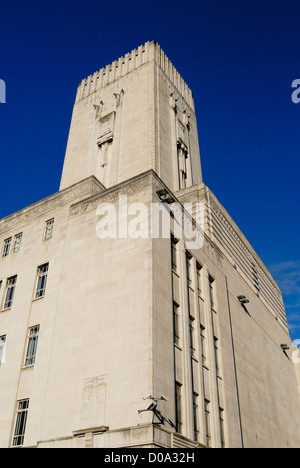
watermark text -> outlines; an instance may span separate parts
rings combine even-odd
[[[300,102],[300,79],[295,79],[292,83],[292,88],[296,88],[295,91],[293,91],[291,98],[292,98],[292,102],[295,104],[299,104]]]
[[[99,218],[96,228],[97,237],[101,239],[109,238],[114,239],[118,238],[121,239],[127,238],[136,239],[140,238],[145,239],[170,238],[171,230],[175,238],[185,240],[187,248],[192,249],[202,249],[204,242],[204,204],[200,203],[187,203],[183,205],[176,203],[169,205],[166,203],[152,203],[148,204],[140,203],[128,203],[127,195],[120,195],[117,203],[100,203],[97,208],[96,214]]]
[[[6,84],[4,80],[0,79],[0,104],[5,104],[6,102]]]

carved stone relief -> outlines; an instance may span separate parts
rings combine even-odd
[[[96,376],[98,377],[89,378],[84,381],[82,402],[81,417],[82,427],[83,429],[87,428],[103,426],[105,425],[105,417],[106,395],[106,386],[103,376]]]
[[[104,143],[113,141],[114,136],[114,132],[115,124],[116,113],[117,112],[113,111],[99,119],[100,128],[99,131],[99,135],[97,139],[97,144],[100,148]]]

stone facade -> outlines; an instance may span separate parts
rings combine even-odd
[[[86,79],[79,84],[74,108],[61,183],[61,190],[91,175],[95,176],[108,188],[146,171],[152,169],[161,177],[171,190],[178,190],[179,186],[177,163],[177,145],[181,144],[183,153],[188,151],[188,158],[182,162],[182,170],[186,170],[187,177],[184,183],[188,186],[202,182],[196,119],[192,94],[188,87],[157,44],[151,41]]]
[[[0,347],[0,447],[20,446],[44,448],[157,447],[189,448],[300,447],[299,365],[290,357],[292,349],[281,292],[271,275],[230,216],[202,180],[196,120],[192,93],[154,40],[142,46],[80,83],[76,97],[60,191],[0,221],[1,263],[1,284]],[[179,208],[189,206],[192,226],[196,228],[197,206],[201,207],[202,248],[190,244],[186,232],[177,237],[178,216],[168,214],[173,205]],[[117,214],[115,235],[99,235],[104,206]],[[168,236],[153,236],[153,205],[160,208],[162,219],[168,220]],[[147,395],[162,397],[157,407],[166,420],[162,426],[151,411],[139,412],[150,405]],[[127,235],[135,224],[135,235]],[[284,343],[291,349],[282,349]],[[176,431],[168,421],[175,423]]]

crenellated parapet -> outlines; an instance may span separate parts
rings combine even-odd
[[[175,87],[191,108],[194,109],[194,102],[192,92],[166,55],[155,41],[149,41],[133,50],[129,53],[84,79],[79,83],[77,92],[76,101],[77,102],[103,88],[145,64],[150,62],[155,61],[167,76],[170,81]]]

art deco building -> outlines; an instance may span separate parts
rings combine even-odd
[[[145,44],[84,80],[78,86],[60,188],[57,193],[1,220],[0,297],[0,446],[49,448],[184,447],[240,448],[245,447],[300,447],[299,365],[295,361],[280,289],[263,263],[225,209],[202,180],[196,119],[192,92],[155,41]],[[192,243],[186,228],[179,230],[182,221],[200,236]],[[170,221],[158,231],[152,216],[157,213],[161,222]]]

